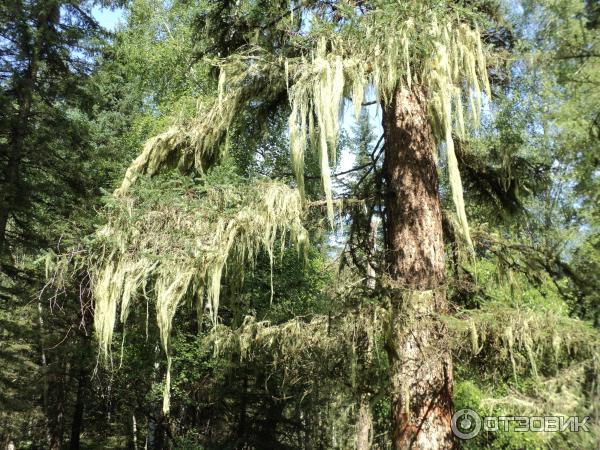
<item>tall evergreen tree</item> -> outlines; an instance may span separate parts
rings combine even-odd
[[[68,159],[72,145],[47,132],[44,116],[33,116],[29,136],[37,136],[64,160],[55,167],[67,174],[81,170],[82,191],[73,191],[53,178],[22,177],[33,200],[56,198],[55,188],[70,194],[62,208],[32,201],[24,222],[16,209],[8,215],[7,289],[38,299],[18,320],[10,315],[15,295],[0,313],[10,344],[0,355],[4,360],[22,355],[21,341],[40,363],[32,369],[25,357],[2,372],[3,404],[21,407],[16,415],[0,413],[1,439],[18,439],[21,445],[120,448],[452,448],[458,445],[451,431],[452,411],[467,407],[485,415],[593,414],[598,394],[598,334],[588,323],[568,313],[590,318],[594,303],[595,176],[591,166],[594,144],[594,93],[571,79],[577,74],[595,75],[573,55],[593,49],[594,10],[584,1],[526,2],[523,10],[508,8],[505,22],[493,2],[302,1],[172,2],[137,0],[127,5],[125,24],[98,56],[91,77],[72,74],[80,91],[63,92],[60,82],[40,84],[39,93],[58,92],[50,118],[67,110],[80,121],[53,122],[81,139],[81,159]],[[460,443],[464,448],[590,448],[597,433],[519,433],[497,430]],[[39,295],[42,264],[33,265],[41,249],[61,236],[58,259],[44,253],[50,282]],[[351,108],[359,122],[355,139],[346,140],[341,130]],[[345,145],[357,154],[356,167],[340,169],[336,161]],[[112,190],[116,176],[119,186],[95,215],[99,186]],[[29,229],[48,233],[27,246],[14,242]],[[384,136],[373,136],[368,123],[380,118]],[[87,331],[92,311],[99,358]],[[541,56],[542,65],[530,65],[530,56],[549,41]],[[25,268],[32,278],[16,286],[14,273]],[[84,200],[86,209],[73,216],[73,203]],[[333,228],[345,247],[331,246]],[[29,420],[32,431],[18,432]],[[572,108],[584,110],[580,122]],[[566,10],[568,20],[553,20]],[[41,386],[27,382],[39,375]],[[127,169],[123,160],[136,156]]]
[[[2,328],[8,343],[1,364],[8,366],[15,356],[20,364],[14,364],[12,376],[2,379],[3,422],[1,438],[14,440],[20,447],[25,441],[55,449],[61,448],[72,424],[71,448],[78,448],[84,398],[88,391],[90,353],[88,349],[91,336],[84,330],[88,315],[80,296],[70,290],[68,300],[59,307],[40,294],[46,282],[43,257],[48,249],[72,242],[72,238],[90,232],[94,218],[87,209],[99,200],[100,180],[107,175],[101,170],[104,154],[91,143],[95,131],[91,122],[95,101],[88,82],[95,63],[96,53],[106,36],[91,15],[93,2],[25,1],[4,1],[0,8],[0,96],[2,103],[2,119],[0,123],[0,309]],[[54,345],[69,337],[68,345]],[[57,314],[48,314],[53,307],[61,311]],[[77,405],[73,413],[71,401]],[[70,391],[70,384],[78,387]]]
[[[227,17],[243,16],[243,27],[231,26],[232,32],[217,39],[214,46],[220,57],[218,99],[192,123],[173,128],[148,142],[144,151],[129,168],[117,195],[125,195],[141,174],[153,174],[179,151],[179,169],[202,171],[213,164],[229,128],[243,109],[271,110],[288,97],[292,107],[289,123],[293,165],[302,197],[304,153],[308,140],[316,142],[329,219],[333,221],[330,162],[335,156],[340,108],[345,94],[352,97],[356,111],[360,111],[364,90],[373,85],[383,108],[383,127],[385,131],[384,192],[387,274],[395,290],[388,343],[392,385],[394,447],[400,449],[412,444],[420,448],[452,448],[454,444],[450,427],[452,412],[452,364],[447,346],[443,344],[444,330],[434,317],[446,311],[444,248],[436,165],[438,144],[443,140],[446,144],[454,200],[465,241],[470,243],[452,134],[455,125],[458,133],[463,133],[462,83],[471,87],[472,116],[477,117],[480,106],[480,88],[487,85],[486,65],[480,35],[473,23],[474,13],[451,2],[400,6],[395,2],[362,3],[354,7],[341,3],[309,3],[284,14],[280,6],[267,9],[275,20],[264,25],[265,14],[258,14],[260,5],[242,2],[232,8]],[[165,312],[158,315],[163,344],[166,350],[173,310],[187,290],[201,288],[193,280],[193,272],[165,275],[168,279],[164,302]],[[96,305],[96,325],[105,349],[112,334],[114,296],[102,286]],[[222,266],[230,250],[229,244],[200,270],[213,286],[208,291],[210,309],[216,315]],[[269,227],[289,227],[293,216],[285,218],[293,210],[280,210],[266,220]],[[107,265],[100,285],[109,285],[129,263],[122,259],[117,269]],[[253,236],[235,238],[250,240],[236,251],[254,253]],[[147,277],[157,266],[142,267],[139,277]],[[200,23],[209,28],[213,23],[210,17]],[[390,26],[398,31],[390,36],[385,32]],[[296,39],[285,38],[290,33],[298,34]],[[188,156],[190,149],[195,153],[193,162]],[[298,229],[292,233],[299,239]]]

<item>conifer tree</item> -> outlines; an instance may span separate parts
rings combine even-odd
[[[489,91],[483,46],[473,12],[449,2],[421,2],[417,5],[385,1],[352,3],[313,2],[301,3],[284,14],[283,5],[270,5],[267,15],[258,15],[260,5],[242,2],[232,6],[228,16],[209,12],[202,22],[209,30],[216,18],[240,16],[243,26],[236,23],[228,35],[215,37],[220,90],[214,104],[201,108],[196,119],[173,128],[147,142],[143,152],[130,167],[116,196],[126,196],[141,174],[153,174],[174,158],[180,170],[203,172],[217,161],[226,143],[228,130],[245,108],[268,111],[290,101],[289,129],[292,163],[297,180],[299,204],[292,193],[266,190],[265,232],[290,231],[299,242],[304,241],[302,229],[295,225],[304,196],[304,160],[306,150],[318,152],[329,220],[333,223],[334,212],[329,165],[334,164],[341,109],[345,98],[350,99],[359,114],[366,89],[373,88],[382,107],[386,151],[383,164],[386,262],[385,278],[393,289],[388,348],[392,392],[393,440],[395,448],[452,448],[454,444],[450,428],[452,409],[452,365],[444,329],[435,316],[446,311],[444,247],[437,174],[438,146],[444,141],[458,220],[466,245],[471,245],[452,134],[464,134],[463,97],[471,101],[470,114],[477,121],[483,88]],[[271,254],[272,241],[245,233],[242,213],[225,227],[227,232],[216,245],[222,248],[202,264],[199,278],[191,271],[168,274],[148,260],[131,261],[125,253],[114,263],[114,255],[103,263],[97,284],[96,325],[104,351],[111,339],[116,301],[126,311],[128,299],[115,298],[121,288],[112,285],[118,277],[129,292],[151,273],[158,273],[159,323],[163,345],[166,350],[174,311],[185,292],[207,286],[209,306],[216,321],[223,264],[234,254],[253,255],[258,241]],[[231,238],[243,244],[238,248],[231,248]],[[249,225],[260,234],[263,224]],[[114,235],[115,229],[106,229],[107,236]],[[168,408],[168,383],[164,407]]]
[[[563,96],[564,88],[546,67],[543,79],[524,54],[512,65],[513,38],[491,2],[303,1],[170,2],[138,0],[128,7],[128,23],[105,53],[96,79],[110,111],[95,118],[102,144],[136,157],[101,210],[97,231],[53,263],[48,294],[78,290],[93,307],[100,362],[94,396],[74,394],[72,428],[77,443],[77,422],[94,424],[85,439],[102,441],[107,446],[141,445],[143,435],[149,448],[455,448],[450,425],[453,409],[469,408],[493,415],[554,413],[592,415],[598,394],[598,334],[587,323],[567,315],[569,311],[588,318],[595,302],[593,284],[596,209],[584,215],[569,199],[594,205],[593,153],[579,152],[579,141],[594,149],[593,91],[573,98],[587,114],[580,127],[570,126],[569,101],[551,136],[541,133],[550,117],[539,106]],[[583,447],[597,436],[499,432],[481,434],[463,445],[467,448]],[[529,4],[531,11],[550,11],[550,24],[565,5],[577,22],[585,12],[591,19],[551,34],[570,49],[573,31],[594,28],[594,11],[578,0]],[[336,163],[345,141],[342,119],[350,110],[359,121],[356,138],[349,143],[357,152],[356,166],[341,172]],[[383,136],[371,135],[366,106],[380,119]],[[532,43],[531,30],[544,31],[534,14],[533,26],[524,23],[520,38]],[[587,244],[568,237],[567,229],[578,225]],[[333,229],[338,243],[349,228],[343,250],[329,246]],[[50,403],[62,412],[68,409],[56,390]],[[568,62],[557,73],[588,73]],[[567,129],[576,136],[572,150],[560,137]],[[565,167],[578,167],[559,180],[550,176]],[[586,53],[595,41],[576,34]],[[551,42],[547,55],[564,48]],[[545,92],[541,86],[555,86],[556,93]],[[482,108],[484,128],[477,129]],[[85,396],[95,402],[79,406]]]

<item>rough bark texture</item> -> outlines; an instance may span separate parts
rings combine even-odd
[[[410,288],[422,290],[436,288],[444,282],[444,249],[442,231],[442,219],[438,188],[438,178],[434,155],[436,150],[433,134],[427,119],[425,109],[417,95],[405,89],[399,89],[390,104],[385,107],[383,124],[386,149],[384,167],[387,186],[386,207],[387,232],[386,237],[387,251],[390,275]]]
[[[445,333],[441,324],[435,320],[435,313],[446,310],[446,296],[444,288],[444,252],[441,209],[438,191],[438,179],[435,158],[436,147],[432,131],[428,122],[422,94],[416,89],[410,90],[399,88],[390,103],[385,106],[383,120],[386,147],[384,167],[387,188],[386,205],[386,243],[388,274],[404,291],[394,303],[389,333],[388,351],[391,372],[393,444],[395,449],[448,449],[456,447],[451,430],[452,402],[452,371],[451,358],[443,339]]]

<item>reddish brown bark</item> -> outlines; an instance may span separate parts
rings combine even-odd
[[[422,93],[400,87],[384,110],[383,122],[386,148],[384,167],[387,188],[386,205],[386,249],[389,275],[402,289],[393,306],[392,318],[389,334],[388,351],[391,372],[393,444],[395,449],[449,449],[455,447],[450,425],[452,413],[452,370],[451,359],[447,346],[443,344],[444,329],[435,318],[437,313],[446,310],[446,295],[443,287],[445,266],[441,208],[438,190],[438,178],[435,160],[436,144],[427,117]]]

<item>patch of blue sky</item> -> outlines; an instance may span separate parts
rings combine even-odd
[[[102,27],[109,31],[115,31],[121,26],[125,23],[125,10],[121,8],[117,8],[113,9],[94,6],[92,10],[92,15],[98,22]]]

